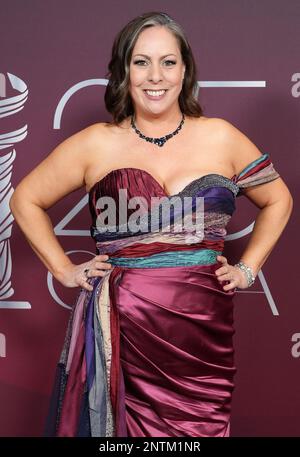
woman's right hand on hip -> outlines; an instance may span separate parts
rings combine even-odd
[[[93,291],[93,287],[89,284],[88,279],[92,277],[104,276],[107,274],[107,270],[111,270],[112,265],[106,262],[109,257],[106,255],[97,255],[91,260],[78,265],[72,264],[66,266],[58,279],[60,283],[69,288],[76,287],[80,287],[89,291]]]

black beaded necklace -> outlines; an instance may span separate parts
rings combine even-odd
[[[160,147],[164,146],[167,140],[168,140],[178,133],[181,129],[184,123],[185,117],[183,112],[182,115],[182,119],[179,125],[174,132],[171,133],[159,138],[154,138],[146,136],[140,132],[137,128],[135,124],[133,118],[133,114],[131,117],[131,125],[132,127],[139,136],[141,138],[147,141],[155,144]]]

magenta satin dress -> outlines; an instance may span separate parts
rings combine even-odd
[[[229,437],[231,404],[235,372],[233,341],[233,299],[235,291],[224,291],[214,272],[222,265],[215,258],[223,252],[226,227],[235,209],[235,198],[243,194],[243,188],[268,182],[279,177],[268,155],[264,154],[230,179],[218,174],[205,175],[188,184],[176,197],[191,197],[193,212],[197,210],[193,205],[196,195],[204,198],[204,238],[190,237],[191,233],[169,231],[145,232],[100,232],[102,210],[97,203],[99,197],[108,196],[119,202],[119,189],[126,189],[126,199],[142,195],[150,206],[151,196],[170,198],[158,182],[147,171],[134,168],[123,168],[112,171],[92,187],[89,195],[89,205],[92,218],[91,235],[95,241],[97,254],[107,254],[113,267],[104,277],[90,278],[89,282],[93,285],[93,292],[81,289],[71,314],[53,388],[46,430],[47,436],[200,437]],[[182,214],[174,209],[174,226]],[[116,222],[119,227],[122,221],[118,217]]]

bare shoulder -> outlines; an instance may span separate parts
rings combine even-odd
[[[63,141],[53,150],[49,156],[49,165],[52,160],[60,160],[66,168],[72,164],[70,163],[76,164],[76,168],[78,169],[78,173],[84,174],[89,165],[93,160],[94,155],[101,155],[101,144],[104,151],[105,141],[107,137],[107,124],[103,122],[99,122],[90,125],[74,133]],[[82,183],[84,185],[84,179]]]
[[[119,129],[112,124],[104,122],[99,122],[93,124],[78,132],[74,137],[73,141],[76,141],[80,147],[79,153],[80,155],[80,162],[83,163],[85,171],[85,175],[88,174],[91,167],[93,168],[97,163],[104,163],[107,159],[107,151],[111,150],[111,145],[114,137]]]
[[[64,140],[60,143],[49,153],[45,157],[36,167],[19,182],[14,192],[14,200],[18,198],[26,198],[37,205],[46,209],[50,207],[59,200],[70,193],[84,186],[85,182],[86,169],[88,168],[91,158],[101,143],[101,138],[105,139],[105,124],[98,123],[89,126],[75,133]]]
[[[205,133],[213,140],[218,140],[222,142],[224,140],[228,137],[240,134],[239,130],[234,127],[234,125],[224,119],[220,118],[208,117],[202,116],[199,118],[194,118],[194,122],[196,127],[196,131],[201,134]]]
[[[91,124],[91,125],[80,131],[78,133],[83,140],[86,141],[88,146],[95,147],[99,147],[100,144],[107,139],[108,139],[111,129],[109,128],[110,124],[103,122],[99,122],[97,123]]]
[[[123,122],[118,125],[112,123],[104,122],[101,122],[90,125],[92,126],[87,127],[84,131],[89,138],[92,145],[97,147],[97,149],[102,147],[105,152],[107,143],[110,142],[110,143],[116,138],[123,134],[125,134],[128,132],[128,128],[126,128],[124,122]]]
[[[263,154],[260,150],[248,136],[238,128],[230,122],[221,118],[210,118],[208,124],[216,140],[221,146],[225,154],[227,154],[231,161],[235,172],[238,173],[250,163],[259,158]]]

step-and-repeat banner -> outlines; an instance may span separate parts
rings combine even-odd
[[[294,198],[294,211],[284,233],[260,272],[253,288],[237,292],[235,300],[235,353],[237,370],[232,409],[231,436],[300,436],[300,337],[298,233],[297,226],[299,219],[297,200],[299,194],[300,94],[299,26],[300,2],[295,0],[240,1],[236,0],[154,1],[106,1],[98,0],[78,1],[0,0],[0,405],[0,436],[40,436],[43,430],[56,364],[60,355],[70,311],[78,292],[78,288],[65,288],[53,278],[30,247],[11,214],[9,200],[17,184],[28,173],[64,139],[93,123],[111,120],[104,106],[105,77],[115,34],[132,18],[147,11],[162,11],[168,13],[183,26],[190,41],[198,68],[199,100],[206,116],[227,119],[247,135],[263,153],[269,153],[275,167],[288,186]],[[75,264],[91,259],[96,251],[89,232],[90,220],[85,189],[80,189],[57,203],[48,212],[59,242]],[[227,244],[224,253],[232,263],[238,260],[249,238],[258,209],[243,196],[237,202],[237,210],[228,227]]]

